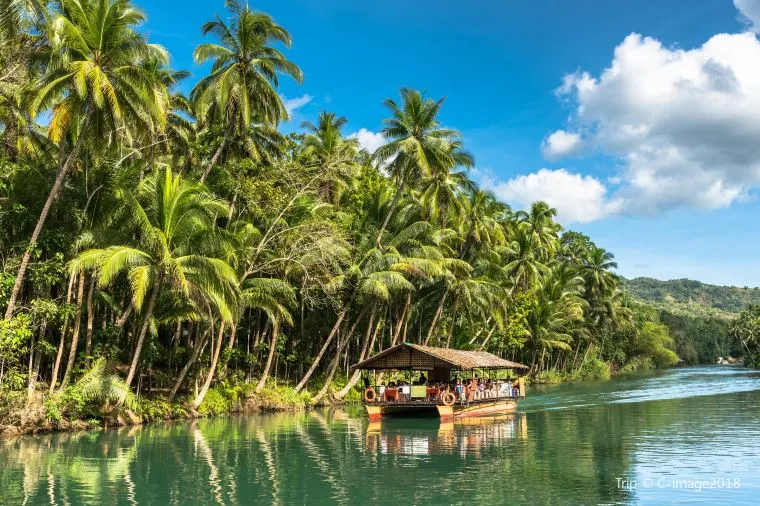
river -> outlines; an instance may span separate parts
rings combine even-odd
[[[515,416],[449,424],[433,419],[392,419],[370,425],[360,409],[322,410],[301,414],[272,414],[134,427],[90,433],[58,434],[0,439],[0,504],[352,504],[380,503],[385,504],[757,504],[760,500],[760,373],[737,367],[701,367],[625,375],[606,382],[534,387]]]

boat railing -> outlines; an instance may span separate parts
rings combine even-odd
[[[447,403],[446,394],[452,394],[456,404],[465,404],[485,402],[497,400],[510,400],[519,398],[519,389],[504,383],[500,388],[481,391],[465,387],[458,391],[449,387],[413,386],[386,387],[386,386],[373,387],[374,395],[369,398],[365,397],[365,402],[373,404],[386,405],[443,405]],[[447,398],[451,403],[451,397]]]

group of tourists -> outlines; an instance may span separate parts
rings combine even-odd
[[[378,389],[379,399],[384,402],[408,401],[421,398],[431,401],[443,400],[448,393],[454,394],[456,400],[467,402],[476,400],[515,397],[519,396],[519,390],[511,380],[498,380],[490,379],[480,380],[476,374],[471,378],[464,379],[458,378],[449,382],[429,382],[424,375],[420,375],[419,379],[412,384],[404,381],[398,382],[390,381],[387,386],[382,383]],[[424,387],[424,395],[420,389]]]

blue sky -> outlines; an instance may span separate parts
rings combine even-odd
[[[287,131],[326,108],[350,119],[345,133],[362,132],[361,140],[372,146],[386,113],[381,102],[404,86],[425,90],[432,98],[447,97],[442,113],[442,122],[461,131],[476,160],[475,178],[516,208],[540,197],[558,208],[565,226],[583,232],[616,255],[621,275],[666,278],[688,277],[719,284],[760,286],[760,207],[754,195],[760,176],[760,145],[760,48],[751,20],[760,21],[760,0],[658,1],[546,0],[482,0],[475,2],[436,1],[260,0],[251,6],[271,13],[294,37],[288,56],[302,68],[306,77],[302,86],[283,80],[281,93],[297,107]],[[223,1],[186,0],[181,2],[135,0],[149,17],[142,30],[171,51],[174,66],[194,72],[186,87],[205,70],[193,64],[192,51],[202,40],[200,25],[217,14],[225,16]]]

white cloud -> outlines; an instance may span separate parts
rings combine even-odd
[[[740,12],[744,18],[748,21],[750,30],[756,32],[760,32],[760,0],[734,0],[734,5]]]
[[[347,138],[354,138],[358,140],[361,149],[365,149],[368,153],[372,154],[380,147],[386,144],[387,140],[383,134],[370,131],[365,128],[362,128],[358,131],[350,134]]]
[[[494,180],[485,175],[481,185],[506,202],[519,208],[526,208],[536,201],[544,201],[558,210],[558,219],[561,223],[588,222],[619,212],[619,202],[608,200],[607,189],[603,183],[594,177],[570,172],[565,169],[552,170],[544,168],[534,173],[515,177],[505,182]],[[476,174],[484,174],[481,170]]]
[[[636,34],[629,35],[615,50],[612,62],[597,78],[583,71],[567,76],[556,93],[575,104],[567,133],[577,135],[584,145],[618,157],[623,165],[620,173],[610,175],[620,179],[620,187],[611,198],[627,213],[652,213],[677,207],[720,208],[747,197],[750,191],[760,184],[760,80],[760,42],[753,33],[715,35],[700,47],[688,50],[664,47],[659,41]],[[737,0],[737,6],[743,9],[751,2]],[[759,11],[746,10],[745,15],[752,16]],[[750,4],[757,7],[760,2],[756,0]]]
[[[582,147],[583,142],[580,134],[567,132],[563,130],[557,130],[546,138],[543,142],[541,147],[544,157],[550,160],[554,160],[566,156],[576,154]]]
[[[291,98],[282,97],[284,106],[289,116],[291,116],[296,110],[301,108],[309,103],[313,100],[313,96],[306,94],[299,97]]]

